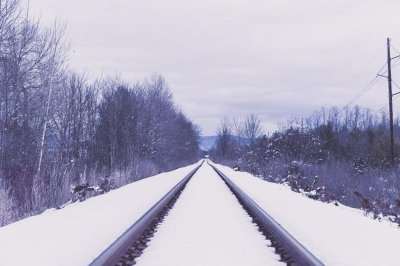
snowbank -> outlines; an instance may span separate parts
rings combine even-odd
[[[317,257],[327,265],[400,265],[400,230],[397,225],[386,221],[378,221],[365,216],[361,210],[351,208],[341,205],[337,206],[313,200],[292,191],[287,186],[266,182],[247,173],[236,172],[227,167],[217,165],[219,169],[233,181],[298,240],[304,245]]]
[[[0,228],[0,265],[87,265],[91,262],[133,223],[197,165],[196,164],[170,172],[157,175],[131,184],[112,191],[106,194],[89,199],[83,202],[78,202],[67,206],[63,209],[54,211],[49,210],[43,213]]]

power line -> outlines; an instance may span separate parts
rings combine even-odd
[[[385,110],[388,106],[388,104],[385,104],[385,105],[376,110],[373,114],[374,115],[381,111],[383,111],[384,108]],[[400,97],[400,94],[398,94],[394,96],[393,99],[394,100]]]
[[[400,65],[400,58],[397,58],[399,62],[396,64],[392,66],[392,70],[393,69]]]
[[[380,73],[387,65],[387,63],[385,63],[379,70],[377,73],[380,74]],[[386,71],[384,73],[388,71],[386,69]]]
[[[392,69],[400,65],[400,57],[396,57],[392,63],[393,65],[393,62],[397,62],[397,64],[391,67]],[[387,66],[387,62],[381,69],[378,73],[382,70]],[[388,72],[387,68],[383,73],[380,74],[384,75]]]
[[[370,89],[376,84],[379,79],[378,80],[378,76],[375,76],[370,82],[364,86],[362,90],[348,102],[345,106],[341,108],[341,110],[336,113],[339,114],[344,111],[344,110],[355,102],[362,96]]]
[[[336,114],[337,115],[343,112],[347,108],[354,103],[370,89],[376,84],[379,79],[378,77],[381,76],[381,72],[387,65],[387,63],[386,63],[378,70],[377,74],[378,73],[373,79],[364,86],[362,88],[348,103],[339,110]]]
[[[390,47],[395,50],[398,54],[400,54],[399,50],[398,50],[391,44],[390,43]]]
[[[385,48],[383,48],[377,52],[368,62],[364,64],[364,65],[361,69],[355,76],[359,76],[362,72],[363,73],[366,68],[370,66],[373,61],[380,56],[381,56],[382,52],[386,51],[385,50]],[[379,72],[385,67],[384,65],[380,71],[377,71]]]
[[[398,84],[392,79],[393,84],[400,90],[400,88]],[[400,93],[400,92],[396,92],[398,93],[394,93],[393,95],[396,95]]]
[[[348,103],[337,112],[337,114],[339,114],[344,111],[344,110],[355,102],[362,96],[377,83],[378,79],[378,77],[382,76],[387,73],[387,70],[381,74],[381,71],[386,68],[387,64],[387,61],[378,71],[376,76],[361,89]],[[375,55],[368,63],[367,65],[369,65],[381,52],[381,51]],[[395,60],[399,61],[396,65],[391,68],[393,68],[399,65],[400,65],[400,58],[396,56]],[[400,56],[400,52],[397,49],[392,46],[392,47]]]
[[[348,103],[337,112],[336,111],[335,115],[338,115],[355,102],[369,90],[376,84],[379,79],[379,77],[384,77],[389,78],[383,75],[389,72],[388,71],[387,69],[385,72],[381,73],[383,69],[388,66],[389,61],[388,61],[378,70],[377,75],[360,90]],[[334,137],[327,140],[328,142],[338,138],[347,132],[339,132],[337,133],[339,134]],[[398,94],[394,97],[392,97],[392,101],[396,98],[400,97],[400,94]],[[376,111],[375,111],[374,115],[380,110],[388,106],[386,105],[381,108]],[[397,57],[393,58],[395,60],[400,60],[400,56],[395,56]],[[392,81],[395,85],[396,87],[400,89],[400,85],[399,87],[394,81]],[[394,50],[400,54],[398,50],[394,48]],[[400,61],[397,65],[396,66],[400,65]]]
[[[337,112],[336,111],[335,115],[338,115],[355,102],[369,90],[376,84],[379,79],[379,77],[383,77],[388,78],[388,76],[383,76],[388,72],[389,68],[394,69],[392,68],[396,67],[400,65],[400,53],[397,49],[392,46],[391,46],[399,55],[389,59],[393,62],[391,62],[387,61],[378,71],[376,76],[369,82],[364,86],[362,88],[350,101]],[[338,138],[347,132],[340,131],[335,137],[325,140],[328,142]],[[396,62],[397,61],[399,62],[395,65],[387,68],[387,70],[382,73],[381,73],[383,69],[388,66],[389,62],[390,63]],[[391,96],[392,100],[397,99],[400,95],[400,91],[397,95],[397,93]],[[382,109],[387,107],[387,104],[375,111],[373,114],[374,115]],[[400,90],[400,86],[396,84],[393,80],[391,80],[395,86]],[[367,64],[370,64],[376,56],[374,56],[374,58]]]

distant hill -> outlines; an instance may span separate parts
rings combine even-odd
[[[201,137],[200,138],[200,149],[205,151],[209,151],[210,150],[215,146],[217,138],[217,136],[203,136]]]
[[[200,137],[200,149],[204,151],[209,151],[213,148],[215,147],[218,136],[204,136]],[[237,142],[241,141],[241,143],[248,144],[249,142],[249,140],[245,138],[243,138],[236,136],[231,136],[233,141],[233,142]]]

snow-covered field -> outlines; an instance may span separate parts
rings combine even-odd
[[[233,181],[298,240],[326,265],[400,265],[400,230],[397,225],[386,221],[381,222],[365,216],[362,211],[344,206],[337,206],[312,200],[298,193],[292,192],[289,187],[264,181],[247,173],[236,172],[227,167],[216,165],[219,169]]]
[[[80,265],[88,265],[135,221],[142,215],[198,164],[196,164],[142,180],[115,190],[103,195],[91,198],[86,201],[69,205],[63,209],[55,211],[50,210],[40,215],[34,216],[0,228],[0,265],[8,266],[21,265],[45,266]]]
[[[0,265],[87,265],[178,182],[197,165],[193,165],[167,173],[162,174],[134,183],[84,202],[72,204],[60,210],[50,210],[42,214],[0,228]],[[276,263],[277,257],[267,245],[268,241],[260,234],[232,195],[206,163],[190,182],[158,231],[143,255],[138,259],[139,265],[165,265],[170,262],[185,264],[178,259],[180,255],[197,265],[256,265],[259,261],[271,266]],[[248,194],[298,240],[323,262],[328,265],[400,265],[400,231],[397,226],[386,221],[380,222],[365,216],[362,211],[342,206],[337,206],[312,200],[300,194],[292,192],[288,187],[263,181],[246,173],[236,172],[229,168],[218,166],[221,170]],[[241,260],[251,253],[252,261]],[[240,235],[240,246],[235,242]]]
[[[259,232],[257,227],[222,180],[208,164],[204,164],[190,181],[173,208],[159,228],[142,255],[137,260],[137,266],[186,266],[223,265],[236,266],[249,265],[253,266],[262,265],[285,265],[279,261],[280,257],[275,252],[274,248],[268,247],[271,243]]]

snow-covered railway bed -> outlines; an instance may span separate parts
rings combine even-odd
[[[136,221],[155,204],[191,171],[199,165],[197,163],[173,171],[156,175],[133,183],[82,202],[73,203],[59,210],[51,209],[39,215],[33,216],[0,228],[0,265],[20,266],[27,265],[53,266],[88,265]]]
[[[367,215],[361,210],[344,206],[340,204],[326,203],[311,199],[302,194],[293,192],[288,186],[265,181],[248,173],[235,171],[225,166],[213,164],[226,175],[264,210],[283,226],[287,231],[326,265],[344,265],[348,266],[363,265],[400,265],[400,254],[398,250],[400,243],[400,230],[397,224],[384,220],[375,220]]]
[[[165,195],[152,207],[130,227],[115,241],[90,264],[91,266],[108,265],[135,265],[135,259],[141,255],[143,251],[147,246],[147,243],[154,234],[155,230],[159,223],[161,223],[169,211],[174,205],[185,187],[189,181],[202,165],[202,162],[186,176]]]
[[[283,264],[310,265],[323,265],[309,252],[266,213],[226,176],[214,166],[209,164],[202,164],[194,170],[180,182],[93,262],[92,265],[148,265],[279,265]]]
[[[187,185],[178,200],[165,219],[159,226],[156,232],[141,256],[136,259],[137,265],[169,265],[173,266],[186,265],[281,265],[285,264],[267,239],[260,232],[258,228],[223,181],[208,164],[203,164]]]
[[[282,260],[291,265],[311,265],[315,266],[324,264],[318,259],[298,241],[276,221],[231,180],[214,165],[209,164],[214,170],[223,180],[247,212],[253,219],[253,220],[258,226],[260,230],[267,238],[271,240],[272,245],[281,256]]]
[[[292,191],[285,185],[266,182],[247,173],[234,171],[222,165],[214,165],[227,176],[224,181],[214,171],[209,164],[203,164],[187,184],[173,207],[164,219],[159,216],[151,223],[155,233],[150,228],[138,244],[143,245],[138,249],[133,245],[134,256],[128,259],[136,258],[138,265],[272,265],[285,263],[293,259],[291,249],[286,247],[272,232],[270,228],[263,228],[262,218],[256,217],[246,202],[254,201],[262,213],[267,212],[310,251],[326,265],[399,265],[400,230],[396,225],[384,220],[378,221],[365,216],[361,210],[352,209],[341,205],[337,206],[313,200]],[[49,210],[43,213],[0,228],[0,265],[87,265],[92,262],[125,231],[165,195],[179,184],[185,183],[190,178],[182,178],[200,164],[196,164],[142,180],[85,201],[71,204],[60,210]],[[243,193],[237,193],[227,180],[231,180]],[[303,263],[295,260],[297,265],[312,265],[312,263]],[[173,202],[179,193],[172,197]]]

